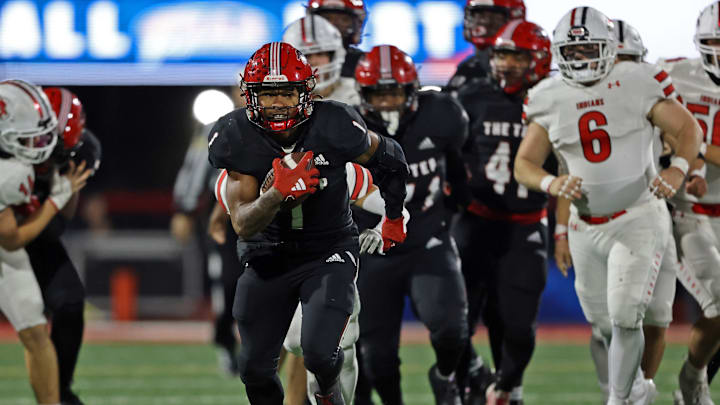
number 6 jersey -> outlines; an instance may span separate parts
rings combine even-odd
[[[700,59],[685,59],[673,61],[663,61],[659,63],[670,75],[683,103],[698,121],[703,131],[703,142],[712,145],[720,146],[720,87],[714,83],[704,69]],[[708,162],[706,178],[708,185],[708,192],[700,199],[684,192],[684,187],[680,189],[674,199],[678,201],[709,203],[715,204],[720,203],[720,167]]]
[[[611,214],[648,201],[654,198],[649,191],[649,174],[652,163],[651,144],[655,130],[647,116],[655,104],[666,98],[673,98],[677,96],[669,74],[656,65],[643,63],[621,62],[616,64],[608,75],[591,86],[574,85],[564,81],[559,75],[543,80],[530,91],[525,103],[524,114],[528,123],[535,122],[548,132],[550,141],[564,161],[570,174],[583,178],[583,198],[574,203],[580,214]]]

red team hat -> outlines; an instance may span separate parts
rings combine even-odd
[[[514,93],[524,88],[529,88],[536,83],[549,74],[551,67],[551,41],[545,31],[539,26],[531,22],[520,20],[514,20],[502,27],[498,32],[492,46],[492,50],[503,50],[524,51],[528,52],[531,57],[531,62],[522,82],[512,83],[500,83],[506,93]],[[491,67],[494,69],[491,61]]]
[[[315,78],[312,69],[304,55],[287,43],[273,42],[264,45],[251,56],[246,65],[240,84],[241,89],[245,92],[247,107],[247,116],[250,121],[261,128],[272,131],[284,131],[294,127],[306,121],[312,113],[312,93],[315,83]],[[259,92],[264,89],[283,88],[296,88],[300,94],[298,104],[290,108],[295,110],[295,114],[289,111],[285,118],[269,119],[263,114],[264,107],[260,106],[258,96]]]
[[[473,12],[485,10],[495,10],[505,12],[507,20],[520,19],[525,19],[526,13],[526,8],[523,0],[467,0],[465,7],[463,30],[464,37],[467,41],[472,43],[477,47],[481,49],[491,46],[496,32],[488,32],[487,28],[481,24],[472,16]]]
[[[62,87],[45,87],[43,90],[47,97],[58,119],[57,131],[63,146],[65,150],[69,150],[75,147],[79,142],[84,129],[86,119],[83,107],[77,95]]]
[[[353,17],[353,27],[341,33],[344,39],[350,44],[356,45],[360,43],[363,29],[367,16],[367,11],[363,0],[309,0],[307,9],[310,14],[321,14],[326,11],[336,11],[348,13]]]

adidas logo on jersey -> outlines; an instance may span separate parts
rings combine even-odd
[[[418,147],[419,151],[420,150],[432,149],[436,147],[435,145],[429,137],[425,137],[420,143]]]
[[[345,262],[340,255],[341,254],[335,253],[327,259],[326,258],[326,263],[335,263],[333,262],[341,263],[345,263]]]
[[[302,191],[307,189],[306,185],[303,180],[301,177],[291,189],[291,191]]]
[[[326,166],[330,164],[329,161],[327,161],[321,153],[314,158],[314,164],[317,166]]]

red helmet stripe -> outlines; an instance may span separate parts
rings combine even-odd
[[[575,20],[576,12],[578,8],[574,8],[571,13],[571,18],[570,25],[573,26],[578,25],[575,22]]]
[[[719,1],[714,4],[714,11],[717,15],[718,13],[718,27],[720,27],[720,1]]]
[[[503,31],[502,35],[502,39],[511,41],[516,30],[519,25],[525,21],[518,19],[511,21]]]
[[[300,23],[301,28],[301,32],[302,40],[303,43],[307,43],[309,42],[307,39],[305,25],[307,21],[307,18],[305,17],[304,16],[301,20],[301,25]]]
[[[380,48],[380,70],[381,78],[386,79],[392,78],[392,72],[391,53],[389,45],[381,45]]]
[[[71,111],[72,101],[73,98],[71,94],[68,90],[64,88],[60,88],[61,100],[60,106],[57,117],[58,121],[58,125],[57,127],[60,134],[64,133],[69,119],[69,115]]]

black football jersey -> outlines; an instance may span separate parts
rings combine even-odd
[[[489,59],[489,51],[476,51],[474,54],[464,60],[459,64],[455,73],[451,78],[444,90],[450,92],[457,92],[461,87],[486,78],[490,72]]]
[[[291,152],[313,151],[315,164],[320,174],[321,188],[296,208],[280,211],[269,226],[257,238],[274,242],[325,240],[337,240],[357,233],[350,211],[345,166],[346,162],[351,161],[367,151],[370,141],[364,121],[356,111],[347,105],[331,101],[317,101],[310,119],[301,125],[299,135]],[[248,120],[245,107],[234,111],[219,119],[209,134],[209,161],[217,169],[223,168],[255,177],[260,186],[272,166],[272,160],[283,156],[286,152],[262,130]]]
[[[355,70],[358,63],[360,59],[364,54],[363,50],[353,46],[351,46],[346,49],[346,54],[344,62],[341,68],[341,76],[346,77],[355,78]]]
[[[407,120],[403,120],[393,138],[402,146],[409,169],[409,175],[407,181],[407,193],[405,205],[410,214],[410,221],[407,226],[407,237],[404,243],[393,248],[389,252],[401,253],[427,244],[429,239],[446,229],[443,187],[446,179],[446,151],[452,148],[459,149],[466,140],[468,128],[468,116],[457,101],[447,94],[434,91],[420,91],[418,95],[418,110]],[[379,217],[365,214],[356,209],[356,217],[361,228],[373,227],[379,222]],[[384,136],[389,136],[384,126],[372,120],[366,120],[369,129]]]
[[[514,160],[521,142],[526,133],[527,128],[522,122],[523,98],[506,94],[492,79],[486,79],[461,87],[456,95],[470,117],[470,134],[463,148],[464,159],[471,174],[470,185],[474,198],[490,208],[506,212],[523,213],[541,210],[545,206],[547,199],[546,194],[532,191],[517,183],[513,176]]]

